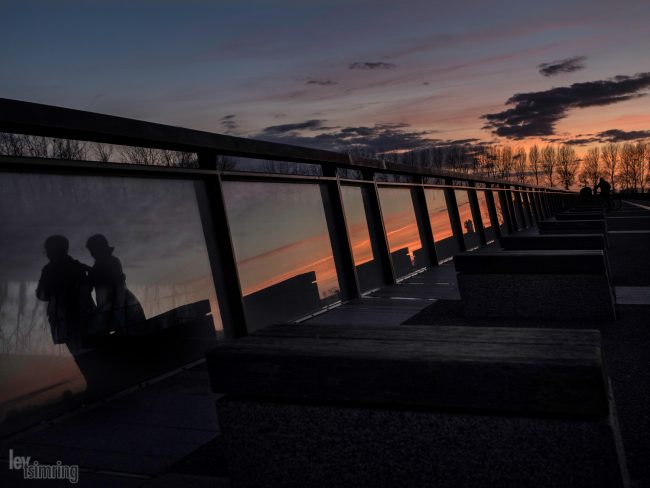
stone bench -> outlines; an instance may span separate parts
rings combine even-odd
[[[560,319],[584,319],[590,321],[615,320],[614,296],[605,255],[602,250],[538,250],[534,251],[517,251],[457,254],[454,259],[463,311],[466,317],[506,317]]]
[[[603,220],[605,217],[603,212],[572,212],[568,213],[559,213],[555,215],[557,221],[566,220]]]
[[[607,230],[606,220],[548,220],[538,222],[537,226],[540,234],[584,234],[605,233]]]
[[[649,257],[650,245],[650,230],[633,230],[629,231],[612,231],[608,233],[608,241],[610,244],[610,248],[608,252],[608,259],[612,273],[614,283],[618,286],[650,286],[650,261]]]
[[[222,343],[206,355],[213,391],[225,395],[216,401],[232,488],[268,486],[307,487],[339,486],[472,488],[477,486],[522,487],[627,487],[627,474],[609,386],[603,370],[599,331],[462,327],[319,325],[274,325],[239,340]]]
[[[620,217],[613,214],[612,216],[608,216],[607,221],[607,226],[608,230],[621,231],[646,230],[650,230],[650,215],[646,216],[626,217]]]
[[[556,235],[548,234],[550,235],[526,236],[502,236],[499,241],[501,246],[504,250],[606,250],[607,245],[604,234],[560,234]]]

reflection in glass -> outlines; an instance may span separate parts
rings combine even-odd
[[[513,227],[517,230],[524,229],[525,225],[522,214],[521,209],[517,202],[514,190],[507,193],[510,195],[510,201],[512,208],[514,212],[514,218]]]
[[[440,189],[425,188],[425,194],[429,217],[434,239],[437,257],[439,261],[443,261],[451,257],[459,251],[457,242],[453,234],[450,218],[445,197],[444,190]]]
[[[477,190],[476,192],[478,201],[481,218],[484,229],[486,240],[489,241],[494,240],[495,236],[494,228],[493,228],[489,213],[488,204],[486,195],[486,191]]]
[[[394,270],[397,278],[402,277],[427,265],[426,257],[423,251],[415,214],[411,190],[407,188],[379,187],[379,195],[386,234]]]
[[[518,224],[521,229],[526,229],[529,225],[529,220],[528,215],[525,209],[525,204],[524,195],[520,192],[513,192],[515,211],[517,215]]]
[[[378,252],[373,246],[368,225],[368,219],[369,210],[365,202],[363,192],[367,189],[357,186],[343,185],[341,190],[348,232],[359,283],[362,291],[366,291],[383,285],[383,279],[381,265],[377,258]]]
[[[529,222],[529,225],[533,225],[535,217],[535,212],[533,196],[533,192],[525,192],[521,195],[524,197],[524,203],[527,209]]]
[[[3,231],[0,258],[0,348],[0,434],[18,429],[77,404],[107,394],[202,357],[222,331],[194,182],[147,179],[2,173],[0,177],[0,227]]]
[[[479,241],[474,222],[467,190],[454,190],[462,229],[463,229],[463,236],[467,250],[472,249],[479,245]]]
[[[340,290],[328,230],[321,193],[321,186],[317,184],[244,182],[226,181],[222,184],[243,297],[249,332],[273,322],[283,322],[296,319],[317,311],[340,299]]]
[[[501,192],[497,191],[493,191],[493,196],[497,218],[499,228],[502,234],[507,234],[507,227],[505,223],[504,212],[501,202],[501,197],[500,199]]]

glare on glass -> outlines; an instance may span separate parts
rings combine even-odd
[[[375,250],[375,244],[371,237],[368,222],[368,215],[370,210],[364,200],[364,192],[373,188],[363,188],[358,186],[345,185],[341,187],[341,192],[349,237],[358,279],[362,292],[381,286],[383,282],[381,264],[377,258],[378,251]]]
[[[459,251],[457,243],[453,234],[451,223],[446,201],[444,189],[425,188],[425,195],[431,227],[432,229],[437,256],[439,261],[445,260],[451,257]]]
[[[494,239],[495,235],[490,216],[486,194],[486,191],[477,190],[477,198],[482,222],[485,234],[486,240],[489,241]]]
[[[424,267],[428,264],[424,255],[413,204],[412,191],[407,188],[379,187],[379,195],[387,238],[394,270],[398,278]]]
[[[479,245],[479,242],[475,224],[472,213],[467,190],[454,190],[460,219],[461,227],[463,231],[463,236],[467,249],[471,249]]]
[[[297,319],[319,310],[340,299],[340,291],[321,192],[325,188],[318,184],[223,181],[223,191],[237,264],[249,332],[270,323]]]

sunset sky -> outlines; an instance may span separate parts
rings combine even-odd
[[[0,3],[0,36],[4,50],[0,96],[88,110],[230,134],[336,149],[353,145],[394,150],[468,140],[504,142],[525,146],[536,141],[570,141],[588,144],[650,136],[650,2],[640,0],[512,2],[352,1],[182,1],[102,2],[20,0]]]

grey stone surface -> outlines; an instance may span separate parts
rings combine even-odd
[[[561,234],[565,233],[574,234],[580,234],[584,233],[591,234],[601,232],[603,233],[607,231],[606,220],[567,220],[563,221],[551,220],[538,222],[538,229],[540,234]]]
[[[607,226],[608,230],[650,230],[650,216],[624,217],[619,217],[614,215],[612,216],[608,216],[607,221]]]
[[[268,486],[299,487],[415,487],[434,486],[439,488],[518,487],[566,487],[613,488],[626,486],[626,472],[617,453],[615,435],[609,420],[507,417],[426,411],[362,408],[358,407],[245,401],[224,397],[216,403],[228,450],[228,460],[233,488]]]
[[[614,284],[618,286],[650,286],[650,231],[613,231],[608,233],[608,239],[610,246],[608,253],[608,258],[613,277]]]
[[[464,314],[468,317],[535,317],[551,319],[568,319],[575,318],[599,321],[616,319],[613,292],[606,274],[598,275],[576,274],[571,275],[539,274],[479,274],[459,273],[458,280]]]
[[[615,289],[617,304],[622,305],[650,305],[650,286],[644,287],[615,287]]]
[[[555,218],[559,221],[562,220],[601,220],[605,218],[604,211],[598,212],[572,212],[562,213],[556,214]]]
[[[259,398],[277,398],[295,401],[333,401],[383,405],[403,405],[527,414],[604,416],[607,412],[607,389],[604,379],[597,331],[566,331],[560,341],[557,333],[513,329],[496,331],[491,340],[489,330],[465,328],[461,330],[398,326],[394,330],[381,333],[367,327],[358,327],[354,336],[339,330],[327,333],[328,326],[313,327],[312,337],[282,335],[268,336],[254,335],[218,346],[208,353],[208,365],[214,392]],[[295,329],[301,326],[285,325],[285,328]]]
[[[9,448],[31,455],[41,462],[55,462],[59,460],[67,464],[77,464],[84,468],[153,475],[159,473],[213,438],[219,433],[214,404],[214,397],[208,388],[209,380],[204,366],[178,373],[130,394],[80,412],[74,416],[21,435],[0,444],[0,456],[5,456]]]
[[[526,236],[505,236],[500,239],[500,244],[503,249],[508,250],[602,250],[606,249],[606,242],[603,234],[570,234],[558,235],[548,234],[550,235]]]
[[[230,488],[231,486],[230,481],[225,478],[218,478],[192,475],[184,474],[168,473],[142,485],[143,488],[177,488],[181,487],[194,488]]]

